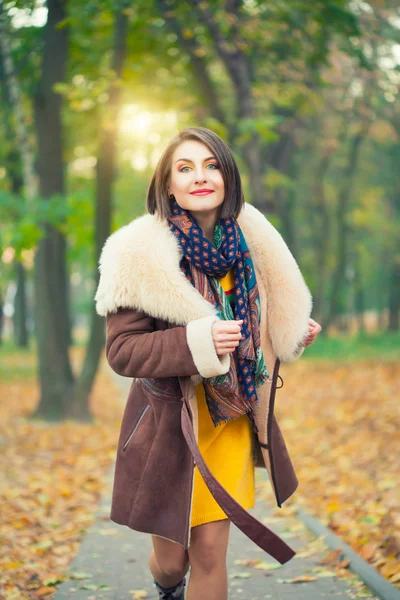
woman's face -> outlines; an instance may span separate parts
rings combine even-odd
[[[170,180],[168,188],[169,194],[173,194],[179,206],[193,213],[212,213],[217,211],[224,201],[224,183],[217,159],[209,148],[202,143],[194,140],[186,140],[177,147],[172,157]]]

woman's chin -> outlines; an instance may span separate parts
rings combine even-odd
[[[191,212],[208,212],[217,210],[221,205],[224,201],[219,201],[215,198],[215,194],[210,194],[211,197],[197,197],[194,199],[190,199],[182,204],[181,207]]]

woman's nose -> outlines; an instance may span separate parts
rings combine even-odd
[[[198,173],[196,174],[195,183],[202,183],[207,181],[207,178],[205,174],[203,173]]]

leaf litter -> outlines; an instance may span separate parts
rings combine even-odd
[[[68,573],[68,568],[77,553],[84,534],[94,521],[94,514],[102,494],[107,475],[115,456],[115,449],[123,407],[118,390],[109,376],[100,371],[91,396],[90,405],[94,423],[80,423],[70,420],[59,423],[50,423],[28,419],[38,404],[39,391],[35,379],[27,377],[0,382],[0,429],[2,486],[0,492],[0,536],[2,551],[0,557],[1,595],[4,600],[27,600],[39,598],[51,599],[61,581],[81,579],[85,589],[105,589],[104,585],[90,583],[91,573]],[[82,348],[74,348],[71,355],[75,363],[81,359]],[[110,528],[104,535],[114,535]]]
[[[282,366],[285,385],[277,394],[276,413],[299,479],[299,487],[283,508],[274,510],[274,515],[290,516],[300,507],[320,520],[383,576],[400,589],[400,487],[397,449],[400,445],[400,371],[398,363],[380,360],[361,360],[356,363],[339,363],[335,361],[300,361]],[[330,559],[339,575],[346,571],[349,563],[331,554]],[[264,483],[258,494],[275,505],[270,483]]]
[[[293,499],[266,520],[271,523],[281,516],[296,516],[297,504],[314,514],[394,584],[400,586],[400,560],[399,543],[400,507],[396,452],[387,452],[387,447],[399,447],[399,411],[395,399],[399,397],[400,384],[395,364],[363,361],[354,366],[299,361],[290,366],[291,372],[277,401],[277,415],[301,483]],[[119,392],[109,377],[99,373],[90,406],[96,420],[91,424],[77,424],[74,420],[56,424],[30,421],[29,417],[38,403],[38,389],[33,379],[0,383],[0,397],[5,399],[0,405],[0,442],[3,446],[0,461],[4,476],[1,494],[0,539],[5,550],[0,558],[2,577],[2,593],[5,600],[27,600],[31,598],[51,598],[60,582],[70,579],[90,579],[92,574],[67,573],[67,569],[78,550],[84,534],[94,521],[93,515],[104,488],[104,481],[115,455],[115,444],[123,409]],[[324,561],[335,575],[347,573],[348,561],[342,560],[335,550]],[[331,576],[328,569],[311,574],[305,574],[281,583],[301,583]],[[266,571],[278,569],[281,565],[250,559],[240,564]],[[307,557],[319,552],[311,542],[295,556]],[[371,597],[355,579],[355,598]],[[86,589],[107,589],[103,584],[82,583]],[[262,496],[274,500],[268,483],[262,490]],[[251,577],[251,572],[231,574],[236,579]],[[133,598],[145,598],[143,590],[132,590]],[[298,530],[282,532],[282,537],[296,537]],[[73,353],[78,354],[82,349],[74,348]],[[110,528],[104,535],[114,535]]]

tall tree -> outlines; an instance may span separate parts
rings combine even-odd
[[[67,413],[66,400],[73,385],[73,375],[68,353],[69,339],[69,310],[66,259],[66,239],[60,229],[45,221],[41,226],[42,234],[35,254],[34,275],[35,326],[37,342],[40,388],[40,401],[34,417],[57,420]],[[65,196],[65,169],[63,157],[62,96],[53,89],[56,84],[64,81],[68,51],[68,27],[64,26],[67,15],[65,0],[47,0],[48,16],[44,30],[41,78],[34,97],[34,109],[37,144],[37,166],[39,178],[39,193],[43,200],[49,202],[56,196]]]
[[[111,67],[114,77],[108,91],[108,100],[104,110],[103,118],[99,128],[99,140],[96,173],[95,243],[95,260],[97,266],[102,248],[111,231],[111,215],[113,192],[113,185],[116,173],[116,162],[118,122],[121,104],[122,89],[120,82],[126,54],[128,27],[128,2],[121,2],[115,18],[114,34],[112,50]],[[90,414],[88,408],[88,398],[97,371],[104,340],[104,320],[96,314],[94,303],[92,304],[89,339],[83,368],[77,380],[71,397],[69,415],[81,419],[90,419]],[[95,285],[96,289],[99,282],[99,272],[96,267]]]
[[[89,395],[98,366],[101,351],[104,341],[104,323],[92,308],[89,342],[83,367],[78,378],[74,378],[68,356],[68,342],[65,324],[65,308],[66,288],[64,284],[65,266],[65,240],[60,232],[46,226],[46,236],[41,240],[37,256],[36,276],[38,337],[42,396],[35,417],[60,419],[66,416],[87,421],[92,419],[89,409]],[[41,92],[36,101],[40,161],[39,166],[43,187],[41,191],[44,197],[57,193],[64,194],[64,184],[62,152],[61,102],[53,87],[56,82],[62,80],[67,56],[67,44],[66,29],[62,25],[66,17],[64,5],[57,0],[50,0],[48,23],[46,27]],[[95,220],[96,270],[95,284],[98,283],[97,265],[101,249],[110,232],[112,193],[115,171],[118,114],[120,107],[121,89],[120,80],[125,57],[128,27],[127,2],[121,2],[115,9],[115,23],[111,67],[113,74],[108,93],[108,100],[100,127],[96,184],[96,215]],[[54,171],[45,171],[52,166],[44,159],[49,157],[51,151]],[[46,129],[50,123],[52,128]]]

